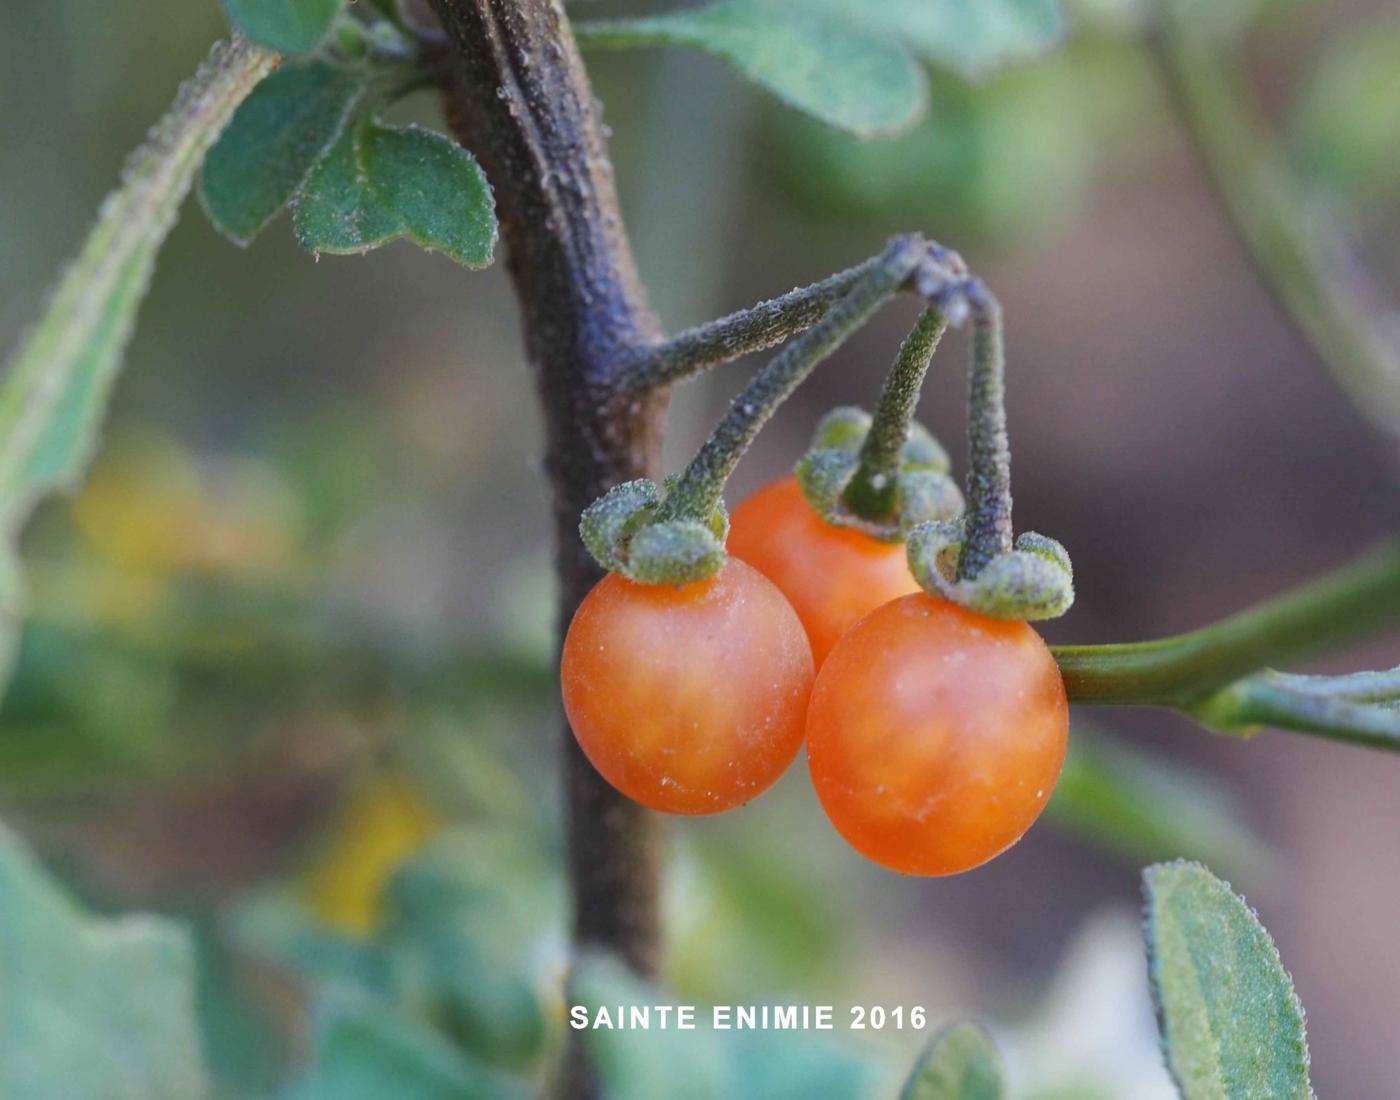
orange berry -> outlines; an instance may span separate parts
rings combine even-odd
[[[833,649],[817,676],[808,713],[807,752],[813,784],[827,815],[844,838],[864,855],[883,866],[912,875],[947,875],[974,868],[1006,850],[1026,832],[1046,806],[1062,767],[1067,745],[1068,702],[1059,669],[1043,640],[1025,623],[989,619],[922,592],[890,602],[859,622]]]
[[[811,651],[799,619],[780,591],[756,570],[732,558],[712,579],[677,587],[639,584],[611,574],[598,583],[581,604],[565,638],[561,670],[564,706],[578,743],[598,771],[621,792],[649,808],[676,814],[711,814],[745,803],[773,784],[792,762],[800,747],[813,675]]]

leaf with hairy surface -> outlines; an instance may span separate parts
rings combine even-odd
[[[342,135],[309,177],[295,206],[294,225],[298,241],[309,251],[342,254],[358,254],[404,237],[469,267],[482,268],[492,261],[497,230],[492,196],[484,175],[474,158],[451,139],[416,127],[395,128],[367,119]]]
[[[144,914],[102,920],[85,915],[46,874],[15,836],[0,828],[0,1045],[0,1096],[40,1100],[195,1100],[208,1094],[196,1013],[194,950],[186,931],[171,922]]]
[[[843,20],[772,0],[724,0],[711,6],[647,18],[580,24],[576,29],[585,46],[614,47],[677,45],[701,49],[730,63],[738,71],[788,104],[829,124],[863,136],[897,132],[912,124],[926,108],[927,85],[917,64],[899,43],[869,34]]]
[[[101,419],[159,251],[205,153],[240,104],[276,63],[276,56],[241,39],[217,46],[195,76],[182,88],[172,109],[128,162],[119,188],[107,197],[81,251],[52,294],[43,316],[8,362],[0,388],[0,684],[8,678],[25,601],[15,545],[24,524],[42,497],[77,484],[94,451]]]
[[[1312,1100],[1303,1012],[1272,939],[1243,900],[1202,865],[1180,861],[1148,867],[1143,875],[1146,898],[1146,934],[1152,984],[1167,1063],[1185,1100],[1228,1100],[1265,1096],[1282,1100]]]
[[[1000,1055],[991,1037],[982,1026],[971,1021],[950,1025],[938,1034],[918,1061],[900,1096],[900,1100],[1002,1100],[1005,1094]]]
[[[263,81],[244,102],[205,159],[200,181],[200,198],[214,225],[241,246],[249,243],[300,190],[305,180],[343,131],[351,111],[365,90],[363,75],[318,61],[286,66]]]
[[[230,23],[252,41],[286,54],[304,54],[315,50],[326,37],[342,8],[345,0],[223,0]]]

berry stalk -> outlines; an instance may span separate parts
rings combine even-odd
[[[859,454],[859,464],[844,494],[844,502],[855,515],[876,522],[888,520],[894,513],[897,502],[897,476],[922,386],[935,351],[947,326],[947,320],[939,309],[931,307],[924,311],[900,347],[895,363],[886,379],[870,428]]]
[[[964,541],[958,564],[958,580],[973,580],[993,559],[1013,548],[1012,503],[1010,484],[1010,452],[1005,409],[1005,367],[1002,314],[999,304],[980,282],[975,282],[968,298],[974,309],[972,335],[972,362],[969,387],[969,465],[966,490],[967,505]]]
[[[721,502],[725,484],[737,464],[767,420],[821,361],[831,354],[905,284],[927,253],[924,244],[916,237],[897,237],[875,264],[859,278],[819,322],[795,340],[761,369],[731,404],[730,409],[675,482],[657,514],[657,521],[680,519],[707,520]]]

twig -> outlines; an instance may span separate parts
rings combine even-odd
[[[915,410],[932,357],[947,326],[947,320],[937,308],[928,307],[900,347],[895,364],[887,377],[858,457],[859,464],[844,492],[844,501],[854,514],[871,521],[887,520],[895,512],[898,486],[897,478],[910,432]]]
[[[1386,697],[1363,701],[1345,694],[1345,684],[1359,677],[1400,680],[1396,670],[1336,677],[1296,677],[1269,671],[1251,676],[1188,709],[1189,713],[1208,728],[1225,733],[1250,735],[1265,726],[1390,751],[1400,751],[1400,694],[1394,690]]]
[[[613,397],[626,397],[668,386],[750,353],[774,347],[812,327],[825,316],[831,307],[880,264],[882,257],[876,256],[826,279],[680,333],[671,339],[643,350],[619,368],[608,389]]]
[[[720,501],[726,481],[752,439],[777,408],[818,363],[825,359],[906,283],[927,254],[928,246],[916,237],[896,238],[882,255],[860,269],[862,273],[820,320],[770,361],[732,402],[729,410],[677,480],[657,516],[661,518],[708,517]]]
[[[1078,645],[1053,647],[1071,699],[1082,704],[1153,705],[1188,708],[1266,667],[1291,663],[1337,648],[1400,625],[1400,540],[1395,540],[1326,577],[1200,630],[1153,641],[1116,645]]]

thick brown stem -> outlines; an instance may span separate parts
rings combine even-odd
[[[493,186],[508,262],[522,311],[526,346],[546,418],[547,468],[553,491],[562,622],[601,575],[579,540],[577,527],[580,511],[608,487],[631,478],[657,475],[663,397],[600,403],[618,369],[662,336],[638,278],[623,226],[597,106],[558,0],[431,0],[452,44],[444,66],[449,121],[460,140],[478,156]],[[641,973],[653,973],[658,961],[659,826],[652,816],[605,784],[566,733],[565,769],[576,942],[617,952]]]

